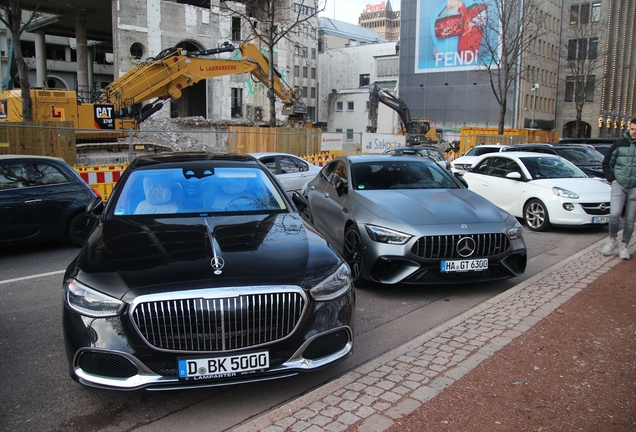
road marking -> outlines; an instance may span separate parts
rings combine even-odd
[[[0,280],[0,284],[4,284],[16,282],[31,279],[49,276],[54,275],[62,274],[66,271],[64,270],[58,270],[60,271],[56,271],[39,274],[28,276],[17,278],[5,280]]]

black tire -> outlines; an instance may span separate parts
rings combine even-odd
[[[91,217],[85,212],[80,212],[72,217],[67,228],[67,240],[73,245],[79,247],[83,246],[90,233],[94,223],[95,219]]]
[[[363,246],[359,232],[355,225],[352,225],[346,230],[343,245],[343,257],[351,269],[352,279],[356,287],[364,286],[367,282],[362,278],[362,273],[364,266],[362,254],[362,250]]]
[[[531,199],[526,204],[524,210],[524,219],[528,228],[532,231],[543,232],[548,230],[551,226],[547,209],[543,202],[537,199]]]

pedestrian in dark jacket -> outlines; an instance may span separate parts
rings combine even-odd
[[[636,118],[632,118],[629,124],[629,130],[625,131],[622,138],[615,142],[611,147],[604,158],[602,165],[607,181],[611,183],[610,215],[609,224],[609,240],[602,252],[606,256],[615,254],[617,250],[620,258],[628,260],[630,256],[628,246],[633,232],[636,215]],[[625,210],[622,243],[618,246],[617,239],[620,224],[620,219],[624,209]]]

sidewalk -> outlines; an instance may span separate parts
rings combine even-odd
[[[583,430],[636,430],[636,342],[636,253],[629,262],[600,254],[605,238],[568,259],[549,268],[511,289],[437,327],[396,349],[293,401],[233,429],[237,432],[330,431],[441,430],[540,430],[534,422],[526,419],[546,412],[533,407],[531,400],[509,400],[505,393],[520,397],[513,392],[529,383],[521,380],[497,385],[497,379],[505,380],[525,366],[533,352],[523,354],[523,344],[532,337],[544,340],[557,347],[550,355],[559,357],[558,365],[572,360],[559,356],[583,357],[584,348],[575,333],[582,324],[572,328],[561,322],[550,326],[553,316],[577,317],[599,331],[606,322],[628,340],[619,339],[616,353],[629,359],[615,366],[613,352],[599,360],[615,373],[618,367],[624,388],[601,389],[596,393],[579,393],[579,399],[601,399],[612,405],[614,389],[632,395],[626,400],[616,401],[615,411],[598,414],[608,419],[606,423],[586,426]],[[573,296],[587,289],[609,300],[609,289],[622,289],[610,301],[623,309],[614,312],[616,317],[591,312],[590,305],[583,302],[571,302],[580,310],[564,312]],[[530,398],[554,393],[561,394],[570,388],[590,386],[588,381],[558,386],[558,380],[565,379],[552,365],[541,381],[543,387],[522,397]],[[569,402],[557,409],[557,415],[570,418],[573,404]],[[582,409],[595,411],[595,404],[587,400]],[[553,420],[545,430],[562,430]],[[514,426],[506,422],[514,413],[518,418]],[[555,325],[571,330],[550,333]],[[612,386],[609,376],[601,376],[600,381]],[[513,412],[502,411],[506,402]],[[604,274],[618,265],[617,269],[608,275]],[[588,365],[576,363],[579,369]],[[574,348],[573,355],[565,347]],[[605,343],[595,340],[584,343]],[[504,392],[498,399],[496,392]]]

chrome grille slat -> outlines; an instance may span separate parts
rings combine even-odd
[[[243,295],[227,298],[200,298],[160,300],[141,302],[135,306],[130,315],[140,335],[151,345],[160,349],[186,351],[225,351],[260,345],[282,339],[291,334],[300,321],[306,302],[300,292],[280,292]]]
[[[445,235],[433,236],[427,236],[419,238],[412,247],[411,252],[415,255],[427,259],[465,259],[458,252],[456,246],[460,239],[467,237],[472,238],[475,242],[475,250],[473,254],[465,258],[480,258],[494,256],[504,253],[510,249],[510,241],[505,234],[495,233],[489,234]]]

